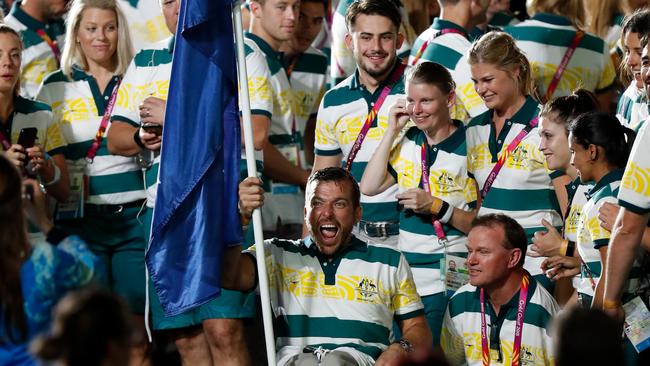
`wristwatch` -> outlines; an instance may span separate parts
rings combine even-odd
[[[397,343],[398,343],[406,353],[409,353],[413,351],[413,347],[411,343],[407,340],[403,338],[396,342]]]

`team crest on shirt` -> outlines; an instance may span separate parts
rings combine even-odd
[[[378,294],[378,290],[377,285],[375,280],[370,279],[364,276],[358,284],[356,290],[359,300],[369,302],[374,302],[374,300]]]
[[[528,150],[525,145],[520,145],[512,152],[509,164],[511,168],[519,170],[521,169],[525,169],[527,165]]]
[[[523,365],[536,365],[537,363],[537,357],[531,349],[530,347],[524,346],[522,344],[521,348],[520,359],[520,364]]]

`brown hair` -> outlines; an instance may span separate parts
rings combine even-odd
[[[422,62],[412,67],[407,71],[405,79],[406,83],[422,83],[435,86],[445,94],[448,94],[455,89],[455,84],[448,70],[443,66],[437,63],[431,62]]]
[[[566,134],[568,137],[568,129],[571,122],[581,114],[599,109],[599,103],[594,93],[584,89],[578,89],[571,94],[566,96],[562,96],[554,98],[543,106],[539,114],[540,118],[555,113],[559,122],[564,124]]]
[[[530,64],[529,61],[510,35],[501,31],[491,31],[482,36],[479,40],[474,43],[468,53],[468,61],[470,65],[481,63],[491,64],[496,66],[500,70],[512,73],[519,69],[519,74],[516,80],[518,85],[519,91],[522,95],[532,95],[534,90]]]
[[[347,10],[346,15],[346,24],[349,32],[351,30],[355,23],[357,16],[361,14],[366,15],[376,15],[383,16],[391,20],[395,27],[398,33],[401,25],[401,14],[399,9],[394,0],[359,0],[354,2],[353,2]]]
[[[30,251],[25,224],[25,218],[23,214],[22,199],[22,183],[20,175],[15,166],[6,157],[0,156],[0,279],[0,309],[4,325],[4,331],[5,337],[0,338],[0,344],[9,342],[16,343],[23,341],[27,335],[27,325],[22,293],[20,270],[23,263],[28,256]]]
[[[501,244],[507,249],[520,249],[522,254],[517,266],[522,266],[526,256],[528,241],[526,234],[522,226],[514,219],[504,214],[499,213],[497,214],[488,214],[481,216],[477,216],[472,223],[472,228],[478,227],[501,228],[504,233],[504,240]]]
[[[22,60],[22,52],[24,48],[23,42],[21,37],[18,32],[11,27],[5,24],[1,23],[0,24],[0,34],[13,34],[17,39],[20,47],[21,53],[21,62]],[[14,95],[19,95],[20,93],[20,73],[18,73],[19,77],[15,87],[14,88]]]

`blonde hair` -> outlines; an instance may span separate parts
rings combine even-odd
[[[115,11],[117,20],[118,34],[117,48],[115,56],[117,63],[114,73],[120,75],[124,74],[133,56],[133,48],[126,18],[116,0],[73,0],[71,4],[66,23],[65,45],[62,53],[61,62],[61,68],[64,74],[70,77],[72,73],[72,66],[76,64],[86,70],[88,69],[88,62],[79,44],[76,40],[80,24],[84,11],[91,8]]]
[[[583,2],[583,0],[530,0],[528,3],[528,13],[531,15],[542,12],[549,13],[566,17],[577,27],[582,27],[585,23],[585,12]]]
[[[492,31],[482,36],[479,40],[474,43],[468,53],[468,61],[470,65],[481,63],[491,64],[496,66],[500,70],[512,73],[519,69],[519,74],[516,80],[519,91],[523,95],[532,95],[534,90],[530,64],[528,60],[524,54],[516,44],[513,38],[507,33],[500,31]]]
[[[4,23],[0,23],[0,34],[12,34],[17,38],[19,45],[21,53],[21,65],[19,65],[19,70],[22,64],[22,52],[24,49],[24,45],[22,39],[20,35],[16,30]],[[18,79],[14,88],[14,95],[20,95],[20,83],[21,85],[20,73],[18,73]]]
[[[623,5],[617,0],[600,0],[598,1],[585,1],[584,4],[587,16],[588,31],[597,35],[602,38],[606,37],[610,27],[613,25],[612,22],[615,14],[624,14]]]

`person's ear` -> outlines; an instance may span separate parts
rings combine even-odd
[[[521,249],[517,248],[511,250],[510,259],[509,257],[508,264],[508,268],[514,268],[519,264],[523,254]]]

